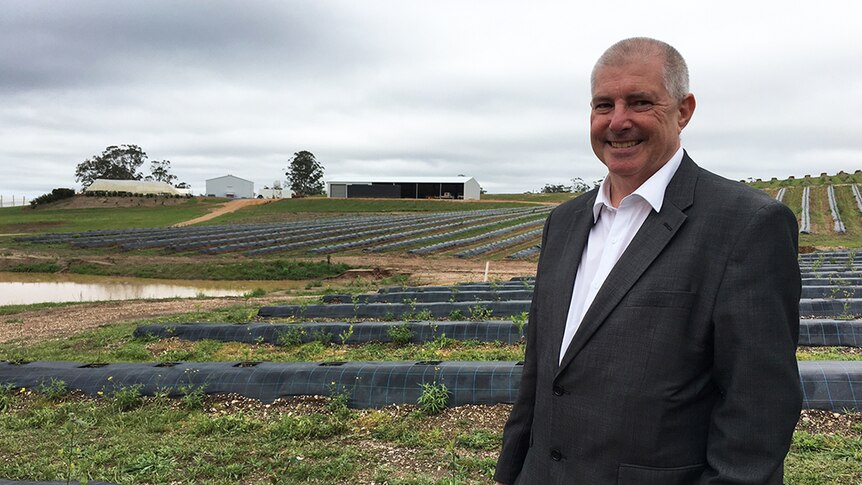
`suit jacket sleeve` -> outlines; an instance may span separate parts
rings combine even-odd
[[[518,394],[511,414],[504,429],[503,444],[496,468],[494,479],[500,483],[511,484],[516,480],[524,463],[529,446],[535,405],[537,360],[535,340],[537,335],[537,324],[536,320],[537,308],[536,297],[531,302],[527,328],[525,358]],[[545,223],[542,240],[542,248],[546,247],[546,240],[551,217],[549,216]],[[540,278],[537,273],[534,291],[535,296],[539,291]]]
[[[722,396],[713,410],[707,445],[708,468],[700,482],[706,484],[781,484],[783,479],[783,463],[801,407],[802,395],[795,353],[799,330],[799,303],[801,284],[797,255],[798,234],[796,218],[786,206],[771,201],[745,217],[751,217],[730,252],[717,295],[713,313],[714,331],[714,356],[713,379]]]

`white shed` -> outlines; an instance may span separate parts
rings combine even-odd
[[[293,191],[288,188],[264,188],[259,190],[257,198],[272,199],[293,198]]]
[[[231,175],[226,175],[206,180],[206,192],[207,196],[212,197],[241,198],[254,198],[254,182]]]
[[[332,198],[404,198],[417,199],[424,198],[447,199],[479,200],[481,188],[478,182],[472,177],[459,176],[457,177],[377,177],[365,180],[331,180],[326,183],[328,196]]]
[[[128,180],[100,179],[96,179],[82,191],[87,192],[121,192],[144,195],[150,194],[161,195],[181,195],[180,191],[168,183],[159,181]]]

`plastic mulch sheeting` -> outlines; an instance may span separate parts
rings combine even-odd
[[[89,366],[71,362],[35,362],[18,365],[0,362],[0,383],[21,387],[33,388],[52,379],[62,380],[70,387],[92,395],[141,383],[143,394],[153,394],[156,390],[171,389],[174,396],[178,395],[177,386],[203,386],[207,393],[236,393],[268,403],[282,396],[312,395],[330,395],[333,391],[349,393],[349,406],[357,408],[377,408],[391,404],[415,403],[421,393],[420,385],[438,382],[446,385],[450,393],[449,405],[512,403],[516,396],[523,366],[513,362],[483,362],[427,361],[421,362],[260,363],[214,363],[136,364],[124,363]],[[803,361],[798,363],[804,395],[803,408],[837,411],[862,411],[862,361]]]
[[[437,302],[467,302],[529,300],[534,296],[532,289],[522,289],[510,289],[495,291],[491,290],[485,291],[460,291],[456,289],[440,291],[404,292],[393,292],[355,295],[345,294],[336,294],[324,295],[321,300],[325,303],[405,303],[412,302],[416,303]]]
[[[357,344],[372,342],[392,342],[391,333],[396,326],[410,329],[410,343],[426,343],[443,336],[460,341],[471,340],[512,344],[521,341],[528,324],[521,330],[512,321],[500,321],[364,322],[352,323],[346,322],[279,324],[257,323],[204,323],[150,324],[138,326],[134,332],[135,337],[176,338],[195,341],[208,339],[212,340],[283,345],[287,343],[319,341],[328,335],[331,341],[338,343]],[[807,319],[800,322],[799,346],[839,346],[862,347],[862,320],[847,320]],[[349,335],[345,343],[341,341],[341,335]]]
[[[141,384],[141,394],[152,395],[155,391],[169,389],[172,396],[179,396],[178,386],[203,386],[207,394],[235,393],[269,403],[282,396],[329,395],[335,391],[349,393],[349,406],[357,408],[377,408],[392,404],[415,403],[421,394],[421,384],[442,383],[449,389],[449,405],[512,403],[515,399],[522,367],[514,362],[468,362],[448,361],[293,363],[218,362],[153,364],[145,363],[84,364],[73,362],[39,361],[18,365],[0,362],[0,383],[8,383],[16,387],[36,388],[51,379],[62,380],[69,388],[93,395],[100,391],[107,394],[124,387]]]
[[[843,299],[818,299],[802,298],[799,305],[800,315],[804,317],[828,317],[851,316],[862,315],[862,299],[855,298]]]
[[[819,409],[842,412],[847,411],[862,411],[862,361],[801,361],[798,363],[803,392],[803,408],[810,409]]]
[[[372,303],[360,305],[346,304],[266,306],[259,309],[258,316],[263,317],[324,318],[340,319],[359,318],[399,319],[412,315],[416,315],[427,311],[431,317],[447,317],[457,310],[464,316],[470,317],[481,308],[484,312],[490,310],[492,315],[496,317],[509,317],[529,311],[530,300],[514,300],[510,301],[472,302],[445,302],[406,304],[402,303]]]
[[[799,345],[808,346],[841,346],[862,347],[862,321],[856,320],[834,320],[813,319],[809,320],[802,320],[800,323]]]
[[[299,323],[295,324],[246,323],[236,324],[202,323],[160,324],[139,325],[134,332],[135,337],[179,338],[185,340],[211,340],[282,345],[290,343],[326,340],[342,344],[357,344],[371,342],[391,342],[393,330],[410,329],[410,343],[430,342],[443,336],[460,341],[472,340],[513,344],[521,340],[522,334],[517,325],[510,321],[454,321],[418,322]],[[348,336],[347,340],[342,342],[342,336]]]

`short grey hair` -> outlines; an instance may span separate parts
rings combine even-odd
[[[597,61],[592,71],[591,78],[591,89],[595,89],[597,71],[602,67],[623,65],[633,60],[647,58],[653,56],[660,56],[664,62],[663,80],[667,91],[671,97],[677,100],[682,100],[689,92],[689,75],[686,62],[679,52],[672,46],[662,41],[645,37],[634,37],[619,41],[607,49]]]

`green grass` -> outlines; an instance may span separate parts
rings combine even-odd
[[[163,227],[198,217],[207,213],[212,205],[224,202],[220,200],[194,198],[178,205],[162,206],[157,208],[149,207],[115,208],[95,208],[75,209],[53,208],[31,209],[27,207],[0,208],[0,233],[23,233],[68,232],[96,230],[155,227]]]
[[[208,398],[200,409],[192,409],[164,396],[139,398],[131,390],[130,406],[118,406],[116,392],[92,399],[69,395],[50,397],[34,390],[2,389],[6,407],[0,414],[0,477],[16,480],[97,480],[133,484],[202,483],[223,484],[246,483],[325,484],[381,483],[402,484],[484,484],[490,481],[501,442],[502,428],[490,427],[481,420],[454,414],[429,417],[408,405],[377,410],[350,410],[341,401],[312,398],[280,402],[267,406],[246,400]],[[862,439],[853,435],[846,436],[796,431],[785,468],[786,484],[843,485],[862,481]]]
[[[262,259],[236,262],[223,262],[203,261],[192,263],[152,264],[139,264],[128,262],[121,265],[105,265],[88,263],[78,260],[69,261],[67,272],[75,274],[105,276],[123,276],[143,278],[215,280],[300,280],[325,278],[339,275],[351,267],[345,264],[337,263],[295,261],[279,259]],[[21,263],[6,269],[12,272],[56,272],[60,266],[54,262],[37,262],[35,263]]]
[[[791,449],[785,464],[785,479],[787,484],[841,484],[862,483],[862,438],[822,434],[814,434],[803,431],[797,431],[794,435]]]
[[[561,203],[582,195],[579,193],[567,193],[534,193],[512,194],[487,194],[483,196],[489,200],[502,200],[516,202],[547,203]]]
[[[35,311],[50,308],[66,306],[71,305],[82,304],[85,302],[48,302],[46,303],[27,304],[5,305],[0,306],[0,316],[11,315],[32,311]]]
[[[60,265],[53,261],[39,261],[40,262],[17,263],[6,270],[11,272],[28,273],[55,273],[61,270]]]
[[[238,211],[221,216],[204,223],[209,225],[216,224],[241,223],[273,222],[289,218],[294,218],[305,213],[335,215],[345,213],[400,212],[443,212],[525,207],[533,205],[515,202],[505,202],[457,201],[416,199],[350,199],[304,198],[302,199],[286,199],[266,204],[250,206]]]

